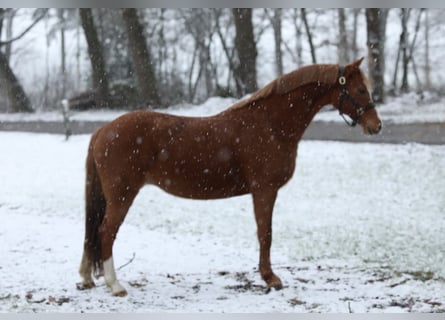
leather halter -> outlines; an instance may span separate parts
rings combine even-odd
[[[338,81],[341,87],[341,93],[339,97],[339,104],[338,109],[340,114],[348,126],[354,127],[358,122],[361,116],[367,111],[371,109],[375,108],[375,104],[372,101],[365,106],[360,106],[357,102],[349,93],[346,87],[346,79],[344,75],[344,67],[339,65],[339,74]],[[345,117],[343,112],[342,112],[344,100],[348,100],[354,107],[356,111],[356,116],[353,118],[351,115],[352,122],[349,122]]]

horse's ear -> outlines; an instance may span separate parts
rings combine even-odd
[[[364,57],[361,57],[361,58],[353,62],[351,65],[356,68],[359,68],[361,64],[364,59]]]

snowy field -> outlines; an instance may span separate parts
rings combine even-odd
[[[387,104],[377,106],[382,119],[386,123],[390,122],[397,123],[419,123],[417,122],[430,123],[445,122],[445,100],[427,92],[422,100],[416,93],[410,93],[400,97],[394,98],[389,97]],[[238,99],[230,98],[225,98],[213,97],[199,105],[181,104],[162,110],[162,112],[190,116],[199,116],[215,114],[224,110],[236,102]],[[37,112],[31,114],[15,113],[0,113],[0,122],[29,121],[63,121],[61,110]],[[106,111],[101,110],[97,111],[70,112],[70,120],[77,121],[110,121],[123,114],[128,111],[117,110],[115,111]],[[325,107],[322,111],[317,114],[314,121],[328,121],[343,122],[344,120],[338,116],[338,112],[331,107]]]
[[[445,312],[445,147],[410,144],[403,145],[301,141],[295,176],[280,192],[275,208],[273,230],[272,262],[276,272],[283,280],[284,290],[267,293],[258,271],[258,247],[251,198],[247,196],[215,201],[193,201],[173,197],[152,186],[145,187],[135,201],[118,235],[115,247],[115,262],[119,278],[130,293],[126,298],[113,298],[101,279],[95,282],[99,285],[90,291],[77,291],[75,284],[80,280],[77,271],[81,256],[84,221],[84,165],[89,135],[73,136],[67,141],[60,135],[0,132],[0,312],[341,312]],[[192,115],[203,111],[198,108],[186,111],[176,110],[172,112]],[[411,121],[394,111],[393,115],[399,114],[395,121]],[[207,108],[206,113],[218,112]],[[403,105],[395,103],[394,110]],[[433,104],[424,108],[438,108]]]

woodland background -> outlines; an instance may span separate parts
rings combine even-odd
[[[172,9],[158,8],[136,9],[85,8],[79,9],[39,8],[0,8],[0,111],[11,113],[58,109],[62,99],[69,97],[73,109],[106,108],[131,109],[143,107],[161,108],[180,103],[201,103],[211,96],[241,97],[256,90],[275,78],[304,64],[319,63],[346,63],[363,56],[367,58],[363,66],[370,78],[376,103],[383,103],[387,97],[414,91],[421,96],[426,91],[443,96],[444,81],[441,63],[445,57],[445,42],[441,37],[445,28],[442,22],[444,9],[395,8],[338,8],[334,9],[276,8],[218,8]]]

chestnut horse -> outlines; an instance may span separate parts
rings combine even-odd
[[[139,190],[146,184],[154,184],[173,195],[193,199],[218,199],[248,194],[252,195],[260,249],[259,260],[259,272],[269,288],[282,289],[282,280],[272,271],[270,259],[272,213],[278,190],[292,177],[295,167],[298,144],[304,132],[317,112],[325,105],[332,104],[341,114],[351,117],[350,125],[360,124],[365,134],[378,134],[382,125],[369,93],[368,81],[360,67],[363,58],[348,65],[325,64],[305,66],[278,78],[246,99],[237,103],[221,113],[207,117],[184,117],[148,111],[138,111],[130,112],[96,130],[91,138],[86,164],[86,227],[83,256],[80,267],[82,282],[77,285],[79,289],[94,287],[92,275],[103,276],[113,295],[124,296],[127,292],[117,279],[113,262],[112,249],[117,232]]]

